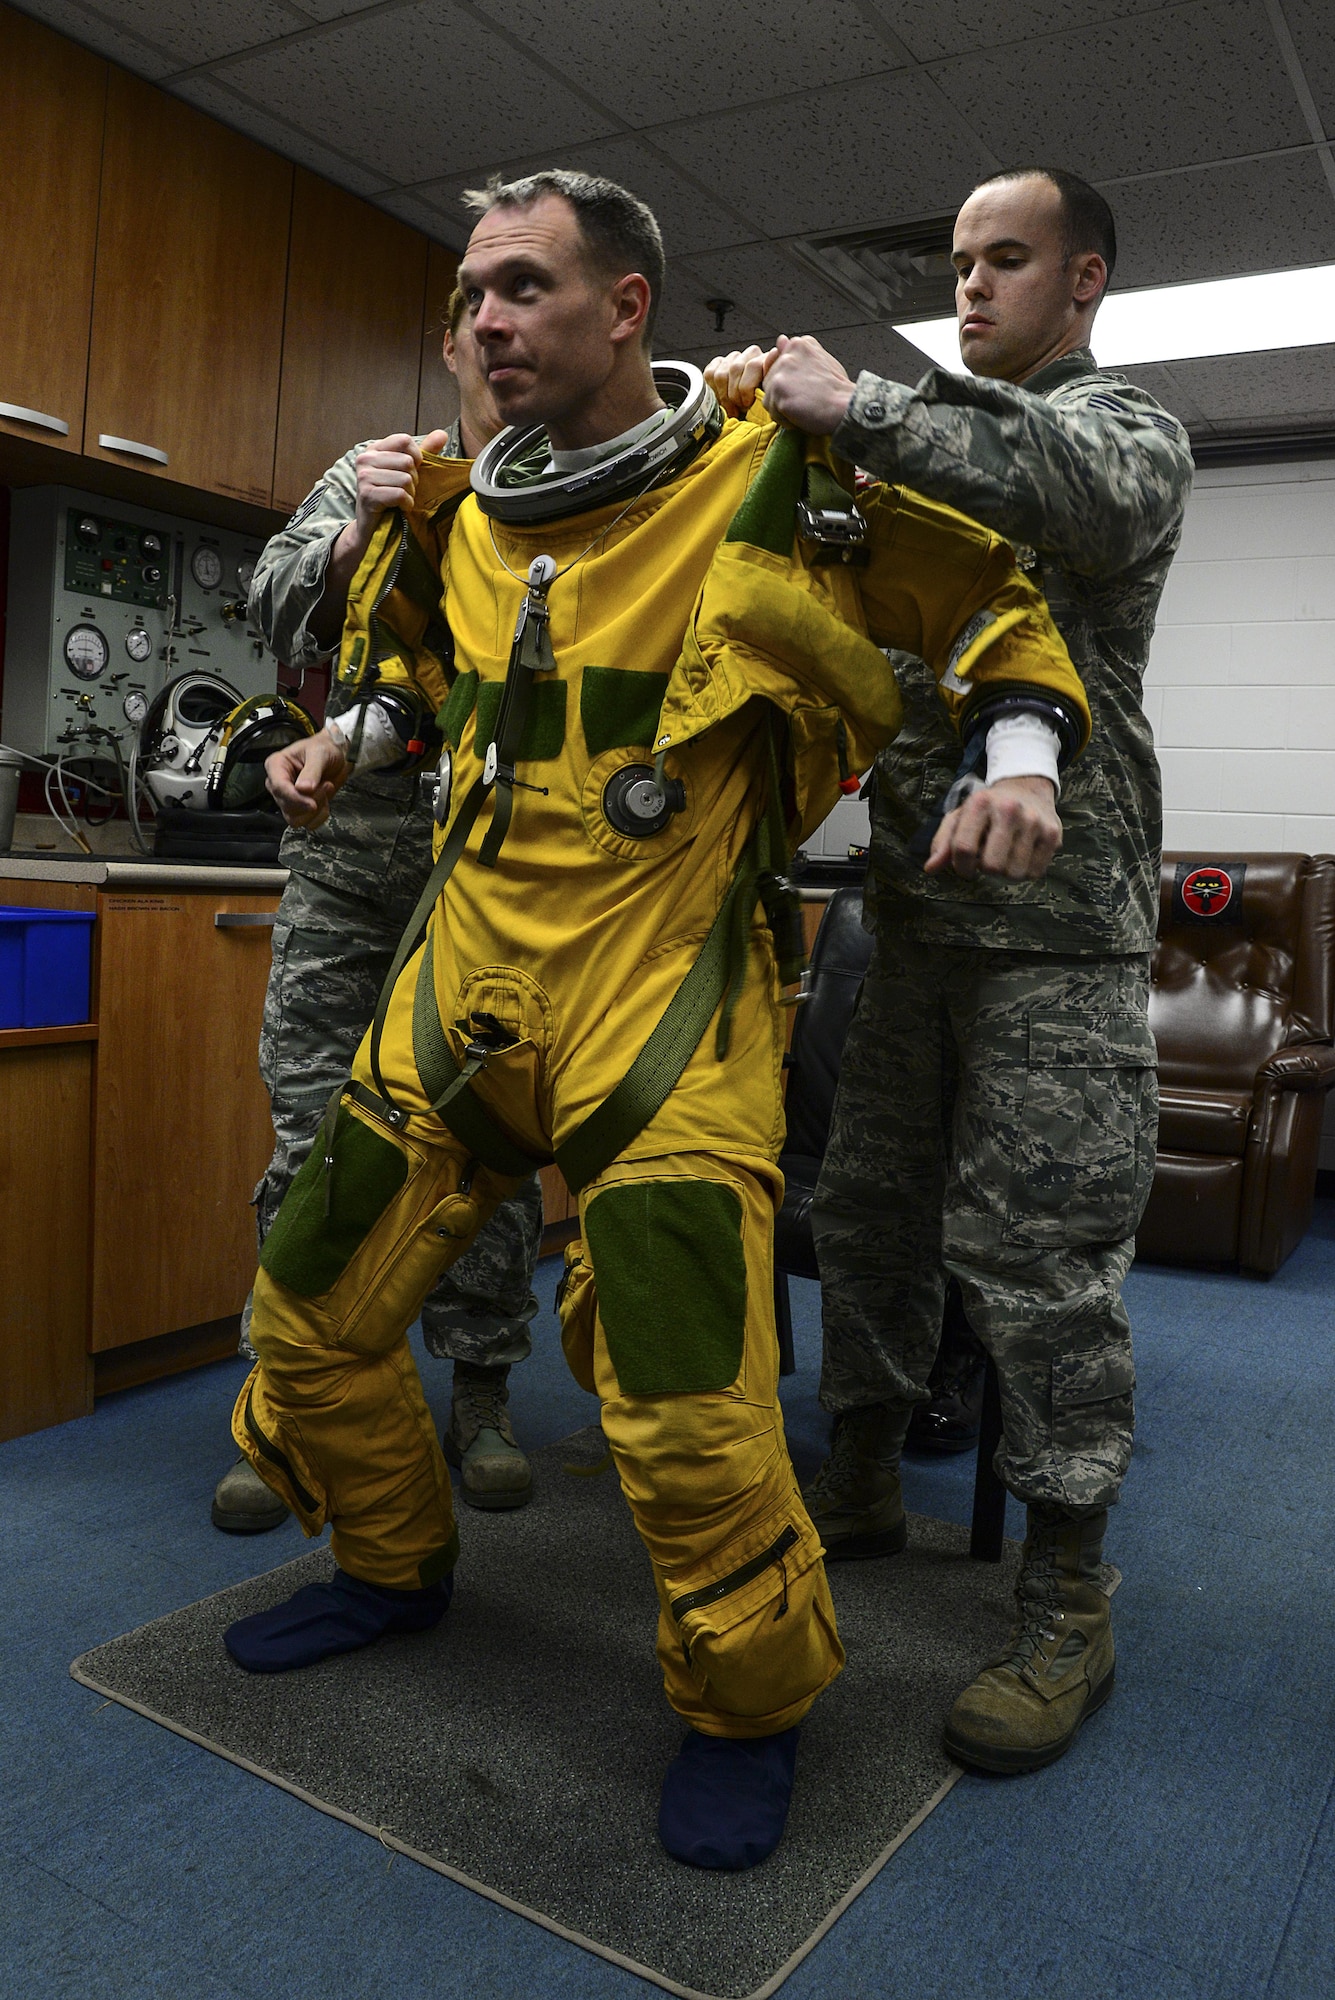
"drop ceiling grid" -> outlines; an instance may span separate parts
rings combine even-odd
[[[1335,259],[1335,201],[1269,16],[1286,27],[1328,139],[1335,128],[1335,17],[1329,0],[1012,0],[1001,10],[990,0],[732,0],[725,23],[710,0],[372,0],[22,0],[25,10],[458,248],[469,226],[457,197],[496,169],[511,174],[552,162],[607,174],[640,190],[661,214],[671,264],[662,340],[698,356],[713,351],[706,296],[735,299],[728,340],[810,327],[854,365],[911,377],[916,351],[793,261],[785,244],[806,232],[913,221],[945,214],[998,159],[1054,154],[1110,188],[1122,238],[1121,283],[1149,284]],[[1306,362],[1252,367],[1201,362],[1162,371],[1195,428],[1335,405],[1328,350],[1310,350]]]

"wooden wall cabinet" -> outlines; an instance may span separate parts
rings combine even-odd
[[[270,958],[271,928],[265,921],[229,925],[228,917],[266,917],[276,909],[277,896],[150,890],[100,894],[99,1038],[92,1157],[94,1200],[89,1348],[96,1353],[222,1319],[240,1310],[254,1275],[257,1244],[250,1195],[273,1150],[269,1105],[257,1072],[256,1049]]]
[[[86,1344],[89,1206],[89,1138],[93,1041],[65,1041],[60,1030],[0,1031],[0,1187],[3,1191],[3,1219],[0,1223],[0,1298],[4,1301],[0,1351],[0,1441],[90,1413],[93,1395],[92,1365]]]
[[[104,60],[8,8],[0,8],[0,284],[0,430],[75,454],[81,450],[108,69]]]
[[[84,438],[84,454],[262,505],[270,500],[277,415],[293,168],[290,163],[126,72],[112,68],[109,81]]]
[[[295,509],[327,468],[354,443],[413,429],[417,410],[428,259],[426,238],[406,224],[301,169],[296,169],[272,500],[276,508]]]

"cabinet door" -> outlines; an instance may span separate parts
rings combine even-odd
[[[277,895],[102,893],[100,903],[99,1029],[93,1134],[93,1245],[90,1349],[99,1352],[226,1317],[240,1309],[255,1273],[257,1237],[249,1198],[273,1150],[268,1101],[257,1072],[257,1050],[272,931],[265,922],[218,927],[216,916],[265,916],[277,907]]]
[[[267,506],[271,485],[283,326],[283,307],[293,168],[279,157],[125,72],[110,71],[84,448],[87,455],[171,478],[176,482]]]
[[[459,259],[455,253],[433,242],[428,249],[426,298],[423,331],[417,422],[417,433],[424,434],[439,428],[448,428],[459,413],[459,397],[455,380],[444,363],[442,348],[447,319],[448,302],[455,285]]]
[[[0,429],[77,453],[81,449],[108,64],[8,7],[0,7],[0,189],[0,273],[4,273],[4,302],[0,317]]]
[[[88,1271],[89,1109],[92,1043],[85,1043],[0,1049],[0,1185],[7,1191],[0,1223],[0,1296],[4,1301],[0,1362],[0,1441],[91,1412],[93,1380],[86,1349]]]
[[[330,464],[357,442],[413,428],[416,417],[428,241],[419,232],[300,168],[296,170],[273,496],[274,507],[294,509]]]

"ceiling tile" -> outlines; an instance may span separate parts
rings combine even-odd
[[[663,129],[655,134],[656,142],[685,164],[707,185],[723,192],[769,236],[855,226],[933,214],[954,205],[988,169],[988,158],[953,129],[945,130],[940,110],[928,98],[916,73],[903,73]]]
[[[1330,0],[1283,0],[1284,14],[1290,27],[1306,80],[1311,90],[1328,136],[1335,137],[1335,41]]]
[[[777,332],[796,334],[848,323],[850,301],[820,283],[819,279],[793,266],[777,246],[761,244],[692,258],[689,265],[698,280],[700,296],[732,298],[740,309],[764,325],[771,338]]]
[[[890,20],[894,30],[915,58],[924,61],[1099,23],[1146,11],[1145,0],[1009,0],[1003,9],[993,0],[880,0],[877,11]]]
[[[753,343],[768,344],[769,330],[758,318],[740,309],[729,314],[723,334],[713,332],[713,315],[704,303],[705,287],[681,265],[669,266],[665,292],[654,334],[654,350],[660,357],[681,356],[692,357],[707,349],[707,358]]]
[[[645,5],[645,0],[584,0],[576,10],[565,0],[478,0],[483,11],[634,126],[690,116],[790,91],[868,76],[897,66],[901,58],[866,20],[855,0],[731,0],[724,18],[715,0],[672,0],[672,4]]]
[[[931,364],[926,357],[891,327],[882,323],[863,323],[825,331],[820,336],[822,344],[836,357],[849,375],[855,379],[860,372],[867,370],[892,380],[915,386]]]
[[[725,246],[754,237],[754,229],[694,185],[680,171],[639,140],[626,134],[585,145],[555,147],[551,152],[504,164],[507,179],[556,165],[613,179],[647,202],[658,217],[668,256]],[[450,239],[461,247],[472,226],[471,215],[460,206],[459,197],[465,188],[477,186],[487,178],[487,168],[478,168],[414,190],[440,210],[455,233]]]
[[[1215,424],[1248,425],[1274,420],[1335,419],[1335,345],[1318,347],[1172,363],[1173,374],[1184,386],[1207,418]]]
[[[371,171],[254,104],[210,74],[186,78],[172,87],[173,94],[186,100],[228,125],[352,192],[372,197],[386,188],[386,178]]]
[[[1197,429],[1205,422],[1204,413],[1197,404],[1187,384],[1178,379],[1173,368],[1165,364],[1146,364],[1112,371],[1153,396],[1160,405],[1190,429]]]
[[[1094,180],[1305,143],[1310,139],[1260,0],[1200,0],[1133,19],[933,66],[932,74],[1002,160],[1021,161],[1040,154]]]
[[[397,216],[430,237],[453,249],[458,247],[458,233],[442,215],[438,208],[422,199],[413,189],[396,189],[373,196],[376,205]]]
[[[382,0],[289,0],[291,4],[302,13],[322,22],[331,21],[369,10],[380,4]]]
[[[1195,170],[1104,188],[1115,214],[1118,239],[1117,289],[1189,281],[1335,260],[1335,203],[1315,155],[1307,153]]]
[[[250,98],[309,132],[335,131],[355,142],[355,151],[366,166],[397,182],[417,182],[458,172],[471,161],[513,157],[517,135],[529,146],[560,146],[599,135],[607,121],[446,0],[417,0],[417,4],[380,10],[275,49],[228,61],[218,72]]]
[[[76,42],[146,78],[157,79],[170,72],[174,66],[169,57],[133,34],[127,33],[74,0],[25,0],[25,11]]]
[[[291,34],[302,26],[302,15],[275,0],[98,0],[98,12],[167,53],[179,67],[193,66]]]

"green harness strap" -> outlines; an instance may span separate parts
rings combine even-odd
[[[696,960],[620,1084],[553,1155],[573,1194],[598,1177],[652,1119],[676,1086],[717,1008],[739,985],[744,967],[747,931],[756,896],[757,860],[754,839],[748,846]],[[414,1056],[423,1087],[435,1100],[433,1107],[475,1158],[494,1171],[511,1176],[527,1175],[550,1160],[524,1152],[501,1132],[468,1086],[474,1070],[458,1068],[441,1026],[429,948],[424,955],[414,998],[413,1032]]]
[[[385,1021],[397,979],[416,945],[419,935],[463,852],[487,793],[487,785],[479,778],[461,805],[437,860],[406,927],[379,996],[371,1028],[369,1058],[376,1089],[376,1109],[396,1128],[406,1123],[408,1113],[395,1102],[384,1083],[379,1061]],[[339,1105],[348,1086],[340,1084],[331,1097],[322,1122],[323,1161],[326,1175],[325,1196],[326,1214],[330,1207],[334,1161],[333,1143]],[[469,1074],[481,1067],[481,1057]]]
[[[428,931],[427,948],[424,952],[415,989],[413,1013],[413,1055],[423,1088],[435,1100],[434,1109],[474,1158],[492,1171],[509,1176],[526,1176],[551,1162],[551,1155],[535,1156],[514,1144],[502,1133],[468,1085],[476,1071],[467,1061],[462,1071],[455,1061],[441,1026],[434,980],[432,934]]]
[[[651,1120],[676,1086],[717,1008],[740,987],[751,914],[755,903],[757,870],[753,842],[749,844],[696,960],[621,1082],[554,1154],[571,1191],[576,1194],[598,1177]]]

